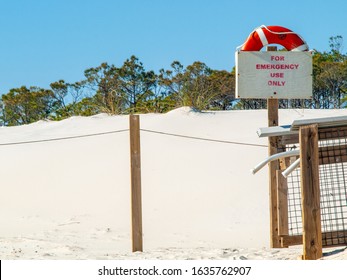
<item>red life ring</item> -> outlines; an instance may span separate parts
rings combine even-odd
[[[265,46],[271,44],[277,44],[281,45],[289,51],[308,51],[308,46],[304,40],[297,34],[289,29],[279,26],[261,26],[256,29],[250,34],[245,43],[241,46],[241,51],[259,51]]]

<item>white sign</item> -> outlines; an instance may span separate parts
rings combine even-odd
[[[299,99],[305,99],[312,98],[312,54],[309,52],[293,52],[285,51],[281,52],[277,51],[259,52],[241,51],[235,53],[236,67],[236,94],[237,98],[267,98],[290,99],[296,98]]]

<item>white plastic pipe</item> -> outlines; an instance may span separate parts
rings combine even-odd
[[[286,179],[300,164],[300,158],[299,158],[293,162],[286,170],[282,172],[282,174]]]
[[[261,169],[268,163],[275,160],[282,158],[294,156],[298,156],[300,153],[300,151],[298,150],[291,150],[293,151],[288,151],[280,153],[275,154],[267,158],[251,170],[253,175],[254,174],[256,173]]]

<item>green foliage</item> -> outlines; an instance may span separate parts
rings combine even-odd
[[[85,80],[73,83],[67,83],[63,79],[50,84],[50,89],[44,89],[36,87],[22,87],[12,89],[0,98],[0,124],[9,126],[26,124],[44,119],[59,120],[77,115],[88,116],[100,113],[117,114],[142,113],[164,113],[178,107],[189,106],[199,110],[261,109],[266,107],[266,100],[257,99],[243,100],[235,100],[235,67],[231,72],[211,69],[205,63],[197,61],[185,67],[178,61],[174,61],[168,70],[161,69],[157,75],[154,71],[147,71],[136,56],[132,56],[119,67],[106,63],[84,70]],[[341,52],[343,41],[341,35],[329,38],[330,51],[326,52],[313,51],[313,100],[279,100],[280,108],[338,108],[345,107],[347,103],[347,55]]]
[[[137,57],[131,55],[131,58],[125,61],[122,67],[118,68],[113,65],[109,65],[104,63],[97,67],[85,70],[86,82],[90,88],[96,91],[95,99],[96,105],[100,111],[112,114],[132,113],[141,112],[144,105],[147,101],[154,97],[153,90],[157,80],[157,77],[153,71],[146,71]]]
[[[314,87],[313,106],[316,108],[340,108],[343,102],[343,98],[347,92],[347,56],[341,53],[340,51],[342,44],[342,36],[330,37],[330,45],[331,49],[330,52],[315,52],[313,56],[313,83]]]
[[[95,68],[90,68],[85,71],[86,83],[87,87],[96,93],[93,99],[98,111],[107,113],[112,114],[119,114],[123,112],[126,105],[125,101],[125,97],[117,90],[119,85],[119,79],[116,66],[110,65],[106,63],[102,63],[101,65]]]
[[[28,88],[24,86],[23,87],[11,89],[9,93],[2,95],[1,100],[1,121],[3,125],[17,125],[28,124],[40,120],[46,119],[50,117],[54,109],[54,104],[53,93],[51,90],[47,90],[35,87]]]
[[[153,71],[145,71],[143,64],[139,61],[137,57],[131,55],[131,58],[126,60],[121,68],[117,69],[120,81],[118,90],[126,97],[127,113],[133,113],[142,112],[144,104],[148,101],[155,97],[154,94],[153,89],[155,86],[157,81],[157,77]]]
[[[54,120],[59,120],[67,118],[76,115],[80,115],[82,114],[79,103],[81,100],[84,83],[78,82],[72,84],[66,83],[63,79],[58,81],[50,84],[51,89],[53,93],[54,105],[54,112],[51,117]]]
[[[96,105],[95,107],[96,102],[95,101],[95,97],[85,97],[79,102],[75,104],[71,110],[73,113],[72,115],[85,116],[90,116],[98,114],[102,112]],[[71,104],[68,105],[71,106]]]
[[[230,107],[233,99],[234,99],[234,75],[225,71],[212,70],[205,64],[201,62],[195,62],[191,65],[187,66],[186,70],[177,60],[171,64],[171,70],[160,70],[159,83],[167,93],[167,95],[172,96],[171,100],[175,103],[175,107],[188,106],[201,110],[226,109]]]

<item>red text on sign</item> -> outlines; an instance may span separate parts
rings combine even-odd
[[[271,56],[271,61],[284,61],[284,56]]]
[[[285,83],[287,82],[283,81],[268,81],[268,85],[271,86],[285,86]]]
[[[270,73],[270,77],[279,78],[284,78],[284,73]]]

